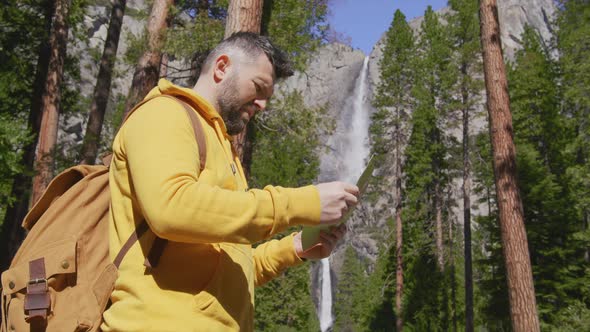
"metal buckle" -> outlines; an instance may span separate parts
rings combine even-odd
[[[45,291],[49,290],[48,289],[48,285],[47,280],[46,278],[36,278],[28,281],[28,285],[33,285],[44,284]]]

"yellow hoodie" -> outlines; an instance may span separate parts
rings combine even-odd
[[[174,95],[186,101],[196,110],[203,125],[207,144],[207,160],[204,170],[200,173],[198,148],[189,118],[180,104],[168,98],[156,98],[146,103],[127,120],[113,141],[113,158],[110,171],[110,187],[112,198],[110,213],[110,252],[112,260],[138,224],[145,218],[151,229],[126,255],[120,267],[111,306],[104,314],[103,331],[229,331],[234,330],[249,331],[253,330],[254,286],[262,284],[281,274],[286,268],[301,263],[293,247],[293,234],[282,239],[267,242],[253,249],[251,244],[268,238],[292,225],[315,225],[319,223],[320,211],[319,195],[315,187],[287,188],[268,186],[264,190],[248,189],[239,161],[233,154],[223,120],[211,105],[192,90],[175,86],[162,79],[146,98],[158,94]],[[153,269],[144,268],[143,263],[154,239],[154,233],[169,241],[157,267]]]

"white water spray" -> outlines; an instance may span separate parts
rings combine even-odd
[[[342,180],[351,183],[355,183],[365,167],[365,160],[369,153],[368,133],[369,129],[369,110],[366,103],[367,87],[368,57],[365,57],[361,71],[355,84],[355,91],[340,114],[338,121],[336,133],[329,139],[328,144],[334,148],[330,156],[322,159],[321,172],[325,180]],[[319,313],[321,331],[324,332],[329,330],[333,323],[332,310],[332,291],[329,258],[321,260],[321,293]]]

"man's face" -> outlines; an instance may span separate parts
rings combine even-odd
[[[217,101],[220,109],[220,113],[226,125],[228,134],[235,135],[243,131],[249,121],[258,112],[264,110],[267,102],[273,93],[273,86],[274,82],[272,65],[264,53],[259,55],[255,60],[235,58],[232,64],[232,70],[227,73],[220,85],[220,91]]]

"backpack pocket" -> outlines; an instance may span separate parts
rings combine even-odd
[[[77,245],[75,240],[69,240],[59,241],[38,251],[36,254],[19,259],[20,263],[15,265],[1,275],[1,282],[3,290],[3,299],[5,303],[5,325],[9,331],[25,331],[30,329],[29,312],[25,308],[27,304],[31,310],[43,311],[46,316],[47,331],[74,331],[77,323],[76,312],[81,309],[76,306],[76,301],[72,301],[74,297],[64,296],[76,286]],[[42,260],[45,272],[45,278],[31,278],[29,262]],[[54,319],[56,311],[61,311],[68,306],[69,315],[60,313],[58,319]],[[72,324],[64,321],[75,320]],[[49,303],[44,302],[48,297]]]

